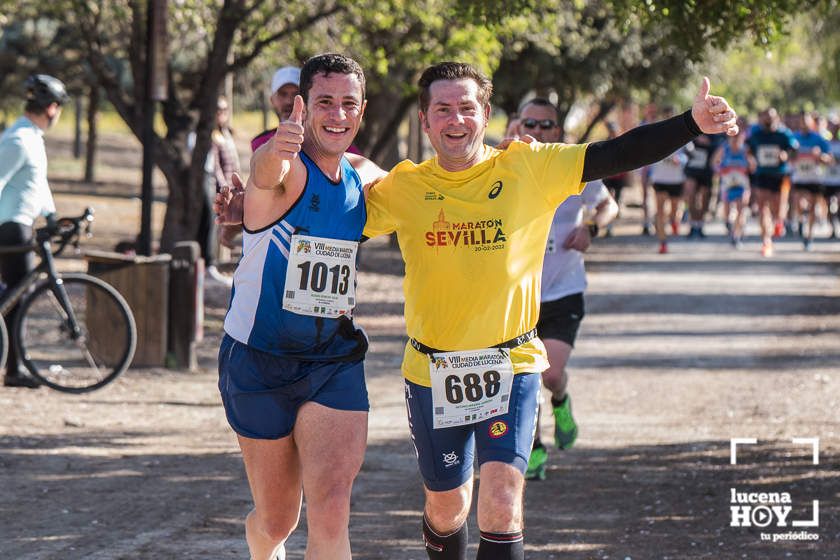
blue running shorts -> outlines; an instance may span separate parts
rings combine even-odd
[[[532,448],[541,382],[541,375],[536,373],[514,375],[508,412],[473,424],[437,429],[433,429],[432,399],[431,388],[405,381],[406,402],[410,429],[418,460],[420,471],[427,488],[433,491],[445,491],[455,489],[469,480],[473,475],[474,457],[477,453],[479,466],[489,461],[497,461],[512,465],[524,474]]]
[[[253,439],[277,439],[290,435],[294,426],[298,409],[306,402],[312,401],[333,409],[352,411],[369,411],[369,402],[364,376],[363,360],[346,362],[326,361],[304,361],[285,358],[254,349],[225,334],[219,352],[219,387],[228,422],[237,434]]]
[[[734,187],[730,187],[726,192],[726,198],[728,202],[733,202],[739,200],[743,198],[746,189],[742,186],[736,186]]]

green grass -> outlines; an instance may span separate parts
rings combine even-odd
[[[233,126],[247,136],[252,136],[262,131],[263,117],[259,111],[236,112],[233,117]],[[132,135],[131,130],[115,110],[100,112],[98,118],[99,132]],[[63,113],[59,121],[55,126],[55,130],[63,134],[72,135],[75,127],[75,112],[73,107],[68,107]],[[166,127],[159,111],[156,116],[155,130],[161,135],[165,134]],[[86,114],[82,113],[82,135],[87,134]],[[276,118],[271,114],[268,121],[270,127],[276,125]]]

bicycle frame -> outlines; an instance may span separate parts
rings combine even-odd
[[[52,292],[56,295],[68,321],[68,325],[72,330],[74,340],[80,335],[81,331],[65,291],[62,287],[62,281],[56,269],[50,241],[44,240],[30,246],[7,248],[0,248],[0,253],[21,253],[30,250],[34,250],[40,254],[41,260],[35,268],[27,274],[17,286],[5,292],[0,300],[0,314],[5,317],[10,313],[13,307],[25,298],[30,288],[41,280],[42,275],[46,275],[48,281],[52,287]]]

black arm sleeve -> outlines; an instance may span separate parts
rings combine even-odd
[[[586,151],[584,162],[582,180],[586,182],[607,177],[642,167],[660,161],[702,133],[691,115],[691,110],[665,120],[637,127],[613,139],[589,144]]]

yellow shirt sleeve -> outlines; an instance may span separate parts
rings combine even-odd
[[[371,188],[366,201],[366,208],[367,216],[363,234],[365,237],[370,238],[391,233],[396,230],[396,224],[390,210],[388,202],[390,197],[385,192],[393,186],[394,172],[391,172],[384,178]]]
[[[585,155],[587,144],[537,143],[527,144],[532,153],[527,159],[530,168],[534,178],[535,185],[548,202],[551,207],[557,207],[569,196],[579,194],[585,186],[582,177]]]

